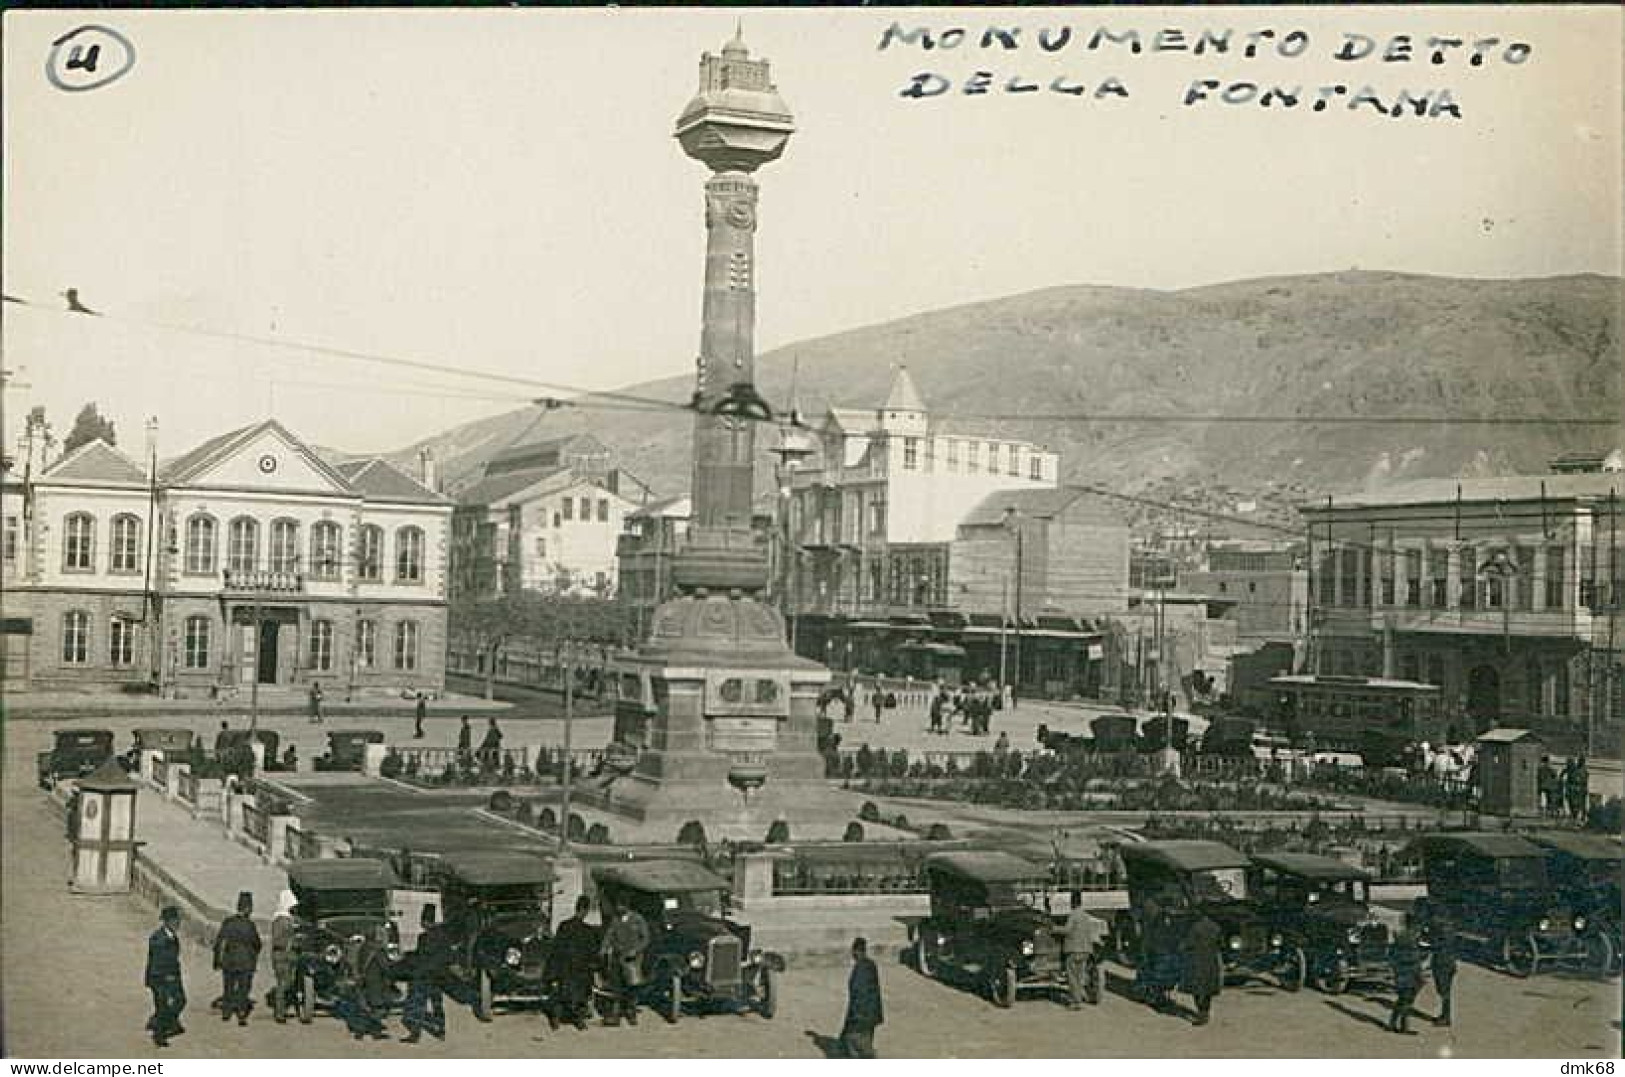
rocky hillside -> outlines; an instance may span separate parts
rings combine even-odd
[[[944,310],[786,346],[760,357],[758,382],[767,399],[782,403],[796,362],[803,413],[816,419],[825,405],[874,406],[884,396],[894,364],[906,363],[932,411],[956,428],[1025,437],[1059,450],[1067,479],[1163,497],[1181,491],[1216,512],[1255,498],[1264,516],[1302,497],[1405,479],[1540,470],[1558,453],[1625,441],[1625,420],[1610,428],[1551,425],[1491,426],[1432,422],[1441,417],[1552,419],[1625,415],[1619,336],[1620,280],[1598,276],[1486,281],[1357,271],[1237,282],[1173,292],[1072,285]],[[616,451],[623,465],[665,493],[687,488],[690,418],[684,413],[564,408],[538,421],[530,409],[465,425],[427,439],[452,487],[474,476],[485,459],[521,434],[535,438],[589,429]],[[686,400],[692,380],[686,375],[629,387],[626,392],[673,401]],[[1406,416],[1421,421],[1408,425],[1348,423],[1359,416]],[[1284,420],[1266,424],[1224,420],[1260,414]]]

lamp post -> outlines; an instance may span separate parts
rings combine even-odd
[[[1005,508],[1003,520],[1003,526],[1012,533],[1014,540],[1014,584],[1013,589],[1014,649],[1014,676],[1010,683],[1010,702],[1013,710],[1018,706],[1019,684],[1022,674],[1022,600],[1024,537],[1018,509],[1012,505]]]
[[[1504,550],[1498,550],[1479,568],[1478,575],[1488,577],[1499,586],[1499,596],[1503,614],[1503,635],[1504,653],[1511,655],[1510,635],[1510,612],[1512,601],[1512,581],[1519,571],[1509,554]]]

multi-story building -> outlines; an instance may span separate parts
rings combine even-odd
[[[523,589],[559,594],[609,596],[617,590],[617,543],[628,515],[649,498],[649,488],[623,470],[610,467],[608,450],[591,435],[577,435],[511,447],[491,458],[477,482],[459,492],[452,528],[452,596],[490,597]]]
[[[1379,676],[1439,685],[1443,715],[1461,735],[1499,724],[1540,728],[1550,740],[1616,738],[1620,714],[1619,603],[1621,579],[1619,497],[1625,490],[1619,473],[1595,472],[1403,483],[1379,492],[1331,498],[1300,507],[1309,525],[1313,638],[1310,647],[1310,673]]]
[[[16,555],[6,561],[6,618],[26,623],[27,645],[7,660],[7,678],[34,687],[156,686],[166,692],[193,695],[254,684],[304,686],[320,680],[331,690],[382,688],[440,689],[444,671],[447,526],[452,508],[447,500],[381,459],[360,459],[332,466],[273,419],[218,436],[160,467],[150,448],[145,466],[98,439],[30,475],[20,495],[23,510]]]
[[[1202,566],[1182,573],[1179,589],[1229,601],[1228,617],[1235,622],[1237,644],[1249,648],[1273,642],[1295,643],[1305,638],[1308,601],[1308,574],[1302,542],[1273,542],[1262,540],[1225,540],[1209,544]]]

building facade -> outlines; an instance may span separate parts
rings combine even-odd
[[[406,688],[439,691],[444,677],[447,535],[451,506],[447,500],[380,458],[331,465],[273,419],[218,436],[160,467],[151,452],[145,466],[101,441],[91,442],[31,476],[20,494],[23,508],[17,556],[6,563],[6,618],[26,621],[26,643],[7,663],[7,679],[35,688],[154,687],[167,694],[196,696],[259,685],[289,687],[321,682],[330,692]]]
[[[1210,543],[1201,566],[1181,574],[1180,589],[1229,601],[1228,617],[1235,622],[1238,645],[1250,648],[1273,642],[1297,643],[1306,636],[1308,603],[1308,574],[1302,543],[1232,540]]]

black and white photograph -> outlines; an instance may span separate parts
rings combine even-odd
[[[1622,1051],[1625,446],[1625,12],[1614,3],[1426,6],[7,8],[0,37],[0,292],[0,1055],[39,1062],[211,1060],[659,1059],[1564,1060],[1563,1073],[1610,1074]]]

